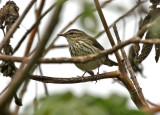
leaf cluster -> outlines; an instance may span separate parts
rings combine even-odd
[[[40,99],[40,105],[38,109],[35,113],[34,115],[150,115],[136,110],[131,110],[127,105],[127,98],[123,96],[116,94],[112,94],[108,97],[103,98],[99,97],[97,97],[86,94],[80,97],[75,96],[71,93],[69,92],[67,92],[63,94],[58,94],[47,97],[44,97]]]

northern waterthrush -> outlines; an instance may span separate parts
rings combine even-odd
[[[91,54],[93,54],[101,52],[101,51],[105,49],[92,37],[88,35],[84,32],[80,30],[74,29],[72,29],[63,34],[57,34],[60,36],[64,36],[67,40],[69,44],[69,50],[72,57],[81,56],[85,56]],[[100,58],[84,63],[76,63],[75,65],[80,69],[85,72],[82,76],[83,78],[84,76],[84,75],[87,71],[90,75],[94,75],[93,71],[91,70],[93,70],[100,67],[103,63],[104,64],[109,66],[118,65],[117,63],[109,59],[107,55],[104,57]]]

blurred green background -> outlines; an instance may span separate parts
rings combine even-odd
[[[31,114],[29,112],[33,111],[33,107],[35,112],[34,115],[150,115],[136,110],[130,109],[127,104],[127,98],[118,94],[114,93],[109,96],[105,98],[98,97],[85,94],[84,95],[79,97],[75,96],[70,92],[67,92],[63,94],[57,94],[49,96],[43,97],[38,101],[38,104],[36,98],[35,101],[34,100],[33,104],[30,104],[26,107],[24,115]]]

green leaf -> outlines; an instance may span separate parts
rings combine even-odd
[[[72,94],[73,93],[68,92],[64,94],[59,94],[45,97],[40,99],[38,109],[34,114],[35,115],[150,115],[136,110],[132,110],[128,108],[127,103],[127,98],[119,95],[117,94],[113,94],[108,97],[104,98],[97,97],[93,96],[87,94],[80,97],[77,97]],[[24,113],[26,113],[25,111]]]

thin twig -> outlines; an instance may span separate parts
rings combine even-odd
[[[22,43],[25,39],[28,34],[32,31],[34,27],[38,25],[39,23],[46,15],[47,14],[56,6],[56,3],[55,3],[45,11],[37,20],[30,28],[30,29],[27,30],[27,31],[23,36],[19,42],[16,46],[13,51],[15,53],[18,49]]]
[[[146,101],[151,105],[155,107],[160,106],[160,105],[154,103],[148,100]]]
[[[124,48],[122,48],[120,49],[124,60],[128,70],[131,76],[131,78],[137,90],[139,95],[143,101],[144,103],[145,101],[146,106],[148,106],[149,107],[146,101],[142,92],[142,90],[138,82],[133,70],[131,65],[129,61],[125,52]],[[115,23],[113,27],[115,35],[117,39],[118,43],[122,43],[121,42],[118,31],[117,30],[116,24]]]
[[[40,23],[38,23],[32,30],[30,34],[30,36],[28,40],[28,41],[25,52],[24,56],[27,56],[29,54],[31,47],[33,43],[34,37],[35,39],[35,34],[37,33],[38,27]],[[37,11],[36,14],[36,19],[37,21],[40,16],[45,2],[45,1],[46,0],[42,0],[40,4],[40,6]]]
[[[44,82],[43,84],[45,92],[45,93],[48,97],[49,94],[47,86]],[[41,66],[39,64],[39,71],[42,77],[43,77],[43,74]]]
[[[23,100],[22,99],[23,97],[25,92],[26,92],[27,87],[29,83],[29,80],[31,79],[26,79],[22,88],[19,95],[19,99]],[[18,113],[20,106],[16,105],[14,112],[14,115],[18,115]]]
[[[121,16],[116,20],[114,22],[112,25],[113,25],[119,21],[123,18],[127,16],[131,13],[139,6],[146,1],[140,1],[138,2],[137,3],[137,4],[123,15]]]
[[[65,48],[69,46],[67,45],[55,45],[51,48],[53,49],[60,48]],[[36,49],[36,46],[27,56],[29,57],[33,54]]]
[[[138,2],[136,5],[127,12],[114,21],[109,27],[110,28],[116,23],[120,21],[120,20],[124,18],[133,12],[140,4],[145,3],[143,2]],[[97,38],[102,35],[105,31],[104,30],[100,32],[93,38]]]

